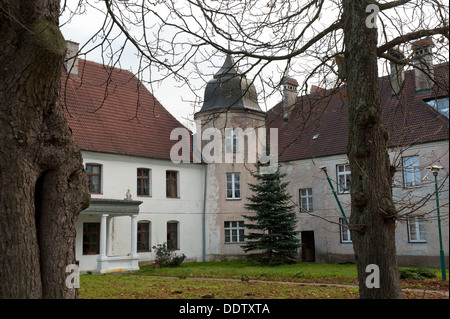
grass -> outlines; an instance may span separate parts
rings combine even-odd
[[[203,298],[228,299],[354,299],[358,298],[358,290],[354,288],[347,288],[304,286],[278,283],[250,282],[219,280],[180,279],[166,278],[156,278],[145,276],[108,276],[82,275],[80,283],[80,298],[85,299],[199,299]]]
[[[241,260],[231,260],[233,261],[194,263],[185,263],[178,267],[174,268],[165,268],[153,269],[151,265],[143,266],[135,274],[139,275],[156,276],[170,276],[184,278],[184,277],[205,278],[217,278],[240,279],[278,281],[301,282],[312,282],[350,284],[357,284],[357,274],[355,265],[347,264],[342,265],[334,264],[299,263],[290,265],[270,266],[261,265],[256,262]]]
[[[115,275],[82,275],[80,279],[80,298],[91,299],[198,299],[204,297],[210,297],[221,299],[352,299],[358,299],[357,278],[356,266],[352,264],[338,265],[334,264],[301,263],[273,267],[263,266],[256,263],[243,260],[228,261],[213,263],[185,263],[178,267],[153,269],[151,265],[141,266],[140,270],[131,274]],[[448,290],[448,282],[436,279],[407,279],[401,281],[404,288],[439,290]],[[443,295],[405,291],[405,298],[413,299],[426,298],[449,298]],[[440,269],[428,268],[428,272],[435,273],[440,279]],[[327,286],[327,284],[351,285],[346,287],[336,286]]]

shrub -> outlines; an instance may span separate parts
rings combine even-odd
[[[412,279],[421,280],[429,278],[436,278],[436,274],[432,271],[428,269],[424,268],[404,268],[399,270],[401,280],[402,279]]]
[[[167,247],[167,243],[163,243],[152,247],[156,252],[156,261],[160,266],[161,267],[174,267],[178,266],[184,261],[186,257],[183,253],[180,255],[176,254],[175,252],[171,250]]]

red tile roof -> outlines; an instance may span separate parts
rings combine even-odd
[[[298,97],[297,105],[287,122],[283,120],[283,102],[279,103],[267,113],[266,127],[279,128],[278,133],[279,161],[287,161],[320,157],[341,154],[346,154],[348,134],[348,104],[345,85],[335,90],[317,90],[307,95]],[[447,118],[440,114],[423,101],[442,96],[448,96],[448,74],[448,62],[435,68],[435,80],[443,84],[428,92],[415,92],[415,79],[413,70],[405,72],[405,78],[400,96],[396,98],[392,98],[390,82],[388,77],[380,77],[380,87],[383,122],[389,133],[388,147],[393,147],[434,141],[449,140],[449,122]]]
[[[61,96],[62,102],[66,109],[66,116],[76,142],[81,150],[130,155],[162,159],[170,159],[170,149],[177,141],[170,141],[170,133],[174,128],[183,127],[161,104],[131,72],[116,68],[112,69],[97,63],[79,59],[79,77],[73,76],[67,77],[67,73],[63,72],[61,83]]]

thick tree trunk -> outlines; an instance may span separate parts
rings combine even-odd
[[[366,19],[369,14],[365,10],[372,1],[352,0],[344,0],[343,5],[345,22],[344,37],[346,51],[345,56],[347,68],[346,76],[348,85],[349,105],[349,129],[348,154],[351,170],[351,209],[350,226],[358,273],[361,298],[402,298],[399,275],[397,266],[395,240],[395,224],[397,213],[392,198],[392,192],[391,187],[393,174],[387,150],[387,143],[388,135],[382,123],[377,64],[377,29],[366,25]],[[368,275],[377,275],[365,267],[372,264],[379,267],[379,289],[367,282]],[[377,284],[376,277],[372,283]]]
[[[86,175],[83,169],[81,154],[74,142],[59,100],[61,68],[65,51],[65,43],[58,26],[59,0],[10,0],[1,0],[0,15],[0,283],[0,298],[74,298],[77,294],[75,289],[66,287],[65,280],[68,275],[65,271],[67,265],[75,263],[75,225],[79,212],[88,206],[90,197],[88,192]]]

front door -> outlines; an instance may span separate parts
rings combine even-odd
[[[301,237],[302,247],[301,245],[302,253],[302,261],[305,262],[314,262],[315,260],[315,250],[314,235],[314,231],[302,231],[301,233]]]

